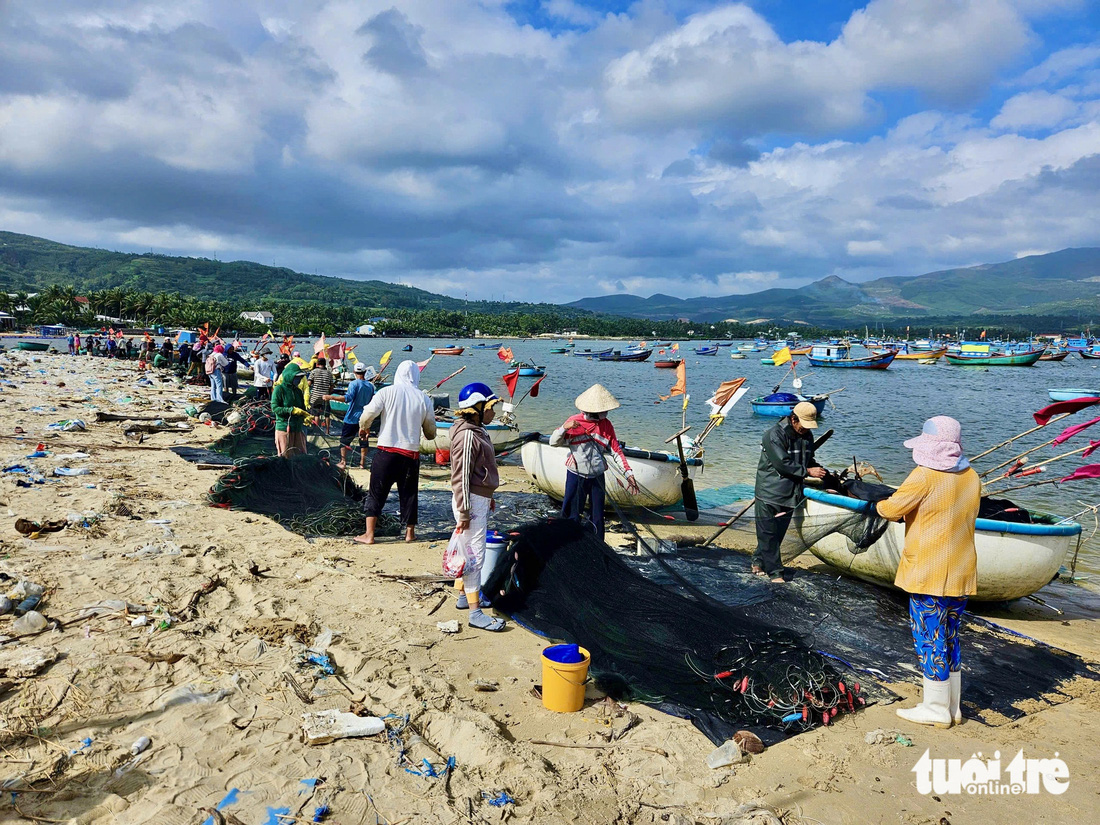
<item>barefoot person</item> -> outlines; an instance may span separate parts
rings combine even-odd
[[[960,424],[948,416],[937,416],[926,421],[920,435],[903,443],[912,450],[916,467],[891,497],[877,503],[878,514],[887,519],[905,518],[905,541],[894,584],[910,594],[910,624],[923,677],[923,700],[915,708],[897,710],[897,716],[917,724],[947,727],[961,723],[961,654],[958,634],[961,617],[969,596],[977,593],[975,530],[981,495],[981,481],[962,453]]]
[[[776,583],[784,582],[780,547],[791,521],[793,512],[802,499],[802,483],[808,477],[823,479],[827,473],[815,460],[812,430],[818,427],[816,406],[809,402],[800,402],[794,406],[792,414],[773,425],[763,435],[755,485],[755,512],[757,546],[752,558],[752,572]]]
[[[451,468],[452,508],[456,522],[454,533],[462,545],[465,557],[463,574],[464,592],[457,605],[461,609],[469,607],[469,625],[493,632],[505,629],[503,620],[487,616],[482,612],[479,599],[480,585],[485,557],[489,515],[495,507],[493,495],[499,483],[495,451],[485,427],[495,418],[494,405],[501,401],[486,384],[478,382],[466,385],[459,393],[459,407],[451,432]]]
[[[604,537],[605,472],[608,466],[605,456],[614,456],[626,477],[628,491],[635,495],[640,490],[611,423],[607,417],[608,412],[618,408],[620,404],[610,392],[600,384],[595,384],[576,398],[575,405],[582,413],[573,416],[551,434],[550,445],[569,447],[570,453],[566,460],[566,481],[561,517],[579,521],[587,498],[591,503],[591,522],[600,540]]]
[[[407,542],[415,541],[415,528],[418,518],[418,491],[420,433],[431,440],[437,434],[432,400],[418,387],[420,369],[415,361],[405,360],[398,366],[392,386],[382,388],[365,407],[359,421],[360,439],[367,440],[371,422],[381,415],[381,425],[371,469],[370,482],[365,504],[365,533],[354,540],[366,544],[373,544],[376,523],[391,489],[397,484],[401,519],[406,528],[404,537]]]

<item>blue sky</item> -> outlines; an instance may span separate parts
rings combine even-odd
[[[855,281],[987,262],[1100,241],[1100,4],[1083,0],[881,0],[854,2],[619,0],[237,0],[43,0],[0,7],[0,228],[105,248],[272,261],[304,271],[405,283],[455,295],[563,301],[612,292],[720,295],[802,284],[833,274]]]

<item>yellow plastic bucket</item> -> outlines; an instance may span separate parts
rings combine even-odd
[[[590,653],[582,646],[578,649],[584,659],[577,663],[564,663],[555,661],[542,654],[542,699],[544,707],[551,711],[567,713],[579,711],[584,706],[585,687],[590,660]]]

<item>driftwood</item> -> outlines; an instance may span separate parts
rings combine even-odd
[[[198,604],[202,597],[225,585],[225,581],[219,576],[215,576],[205,582],[196,590],[192,594],[187,604],[179,613],[181,620],[187,621],[193,618],[194,612]]]

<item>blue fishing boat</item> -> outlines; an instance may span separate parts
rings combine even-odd
[[[595,358],[604,355],[608,355],[613,351],[612,348],[598,350],[586,349],[574,349],[572,356],[580,356],[590,358]]]
[[[545,375],[545,367],[528,364],[519,364],[519,377],[540,377]]]
[[[1073,400],[1081,398],[1100,398],[1100,390],[1090,389],[1068,388],[1061,388],[1057,389],[1048,389],[1048,396],[1054,402]]]
[[[727,341],[723,342],[716,342],[716,347],[732,347],[734,342],[732,341]]]
[[[1093,344],[1092,340],[1083,337],[1081,338],[1068,339],[1065,343],[1065,349],[1072,352],[1078,352],[1088,350]]]
[[[827,345],[814,345],[808,357],[813,367],[876,369],[881,370],[887,369],[896,357],[896,352],[892,351],[861,358],[852,358],[850,346],[843,344],[829,344]]]
[[[640,362],[648,360],[653,351],[650,349],[635,349],[623,351],[617,350],[596,356],[598,361],[631,362]]]
[[[503,345],[503,343],[498,343],[496,344],[476,344],[471,348],[478,350],[499,350]]]
[[[802,402],[812,402],[819,414],[823,411],[828,395],[821,395],[809,397],[800,394],[786,393],[773,393],[768,395],[754,399],[750,402],[754,414],[767,417],[783,417],[792,414],[794,406]]]
[[[550,354],[568,354],[568,349],[564,347],[554,348],[550,349]]]
[[[696,348],[693,350],[695,354],[702,356],[716,356],[718,351],[718,345]]]
[[[411,345],[406,344],[402,349],[403,352],[411,352],[413,349],[412,345]]]

